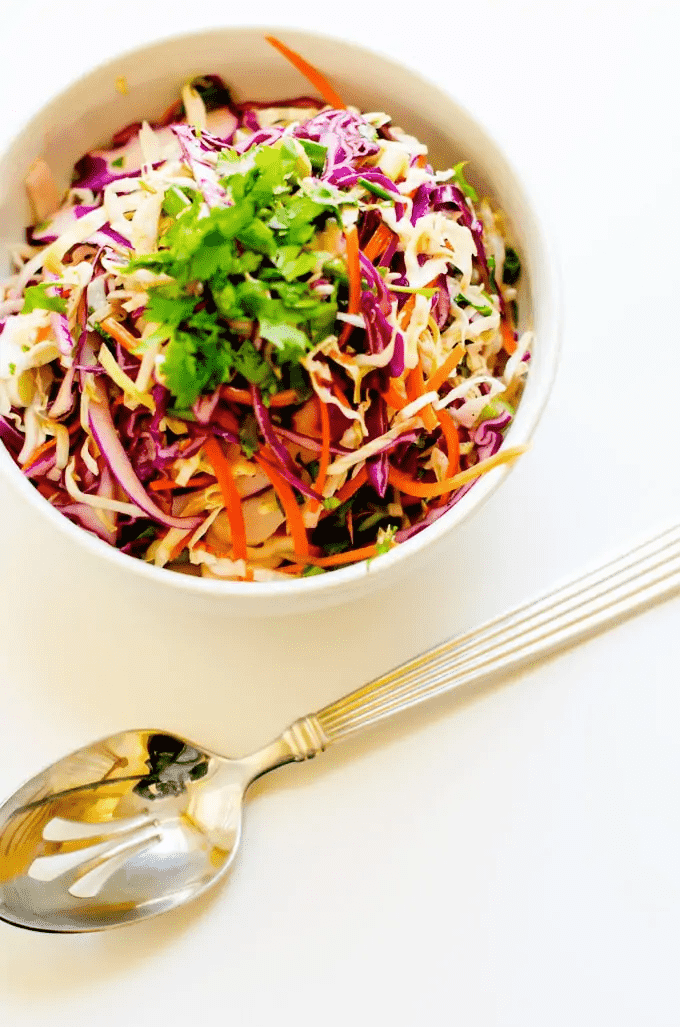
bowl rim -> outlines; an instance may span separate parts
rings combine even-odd
[[[306,30],[292,25],[217,25],[190,32],[171,33],[122,51],[87,68],[36,109],[0,151],[0,163],[52,108],[58,108],[71,93],[91,78],[113,73],[121,62],[144,57],[172,43],[197,40],[219,33],[245,37],[254,33],[330,43],[381,62],[442,96],[475,130],[512,180],[513,190],[530,224],[533,245],[539,254],[542,276],[541,304],[550,315],[541,337],[543,368],[541,389],[530,391],[531,373],[505,442],[511,437],[518,420],[521,437],[512,439],[515,444],[529,444],[551,392],[561,349],[560,296],[559,273],[547,235],[544,216],[539,216],[534,199],[530,200],[518,172],[487,127],[441,84],[415,68],[383,52],[338,35]],[[4,445],[0,445],[0,471],[6,479],[50,523],[95,557],[104,559],[124,573],[128,571],[154,584],[205,597],[251,602],[278,597],[319,599],[320,603],[331,594],[371,576],[381,576],[433,545],[480,508],[511,472],[516,461],[501,465],[486,474],[452,509],[409,539],[377,557],[334,569],[332,573],[261,582],[236,581],[177,573],[125,554],[69,520],[46,502],[19,469]]]

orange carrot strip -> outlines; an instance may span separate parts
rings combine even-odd
[[[295,563],[284,566],[278,566],[275,571],[287,574],[300,574],[305,568],[309,564],[303,563]]]
[[[406,392],[409,402],[413,401],[423,395],[426,391],[423,376],[422,367],[419,362],[412,370],[406,380]],[[437,425],[437,420],[430,403],[419,411],[421,417],[427,431],[432,432]]]
[[[212,420],[224,428],[238,435],[240,428],[238,420],[230,411],[220,407],[218,407],[213,411]]]
[[[208,475],[203,474],[191,479],[184,485],[180,485],[175,481],[168,477],[159,478],[147,484],[147,488],[152,491],[159,491],[174,490],[180,488],[186,488],[188,489],[205,487],[214,483],[215,479]]]
[[[367,480],[367,470],[365,465],[359,471],[353,478],[347,480],[343,486],[336,492],[335,497],[342,503],[346,502],[350,497],[356,493]]]
[[[396,387],[395,382],[402,380],[391,378],[388,389],[381,394],[390,407],[396,410],[402,409],[407,405],[409,401],[408,397],[401,394]]]
[[[306,61],[297,53],[289,48],[274,36],[265,36],[266,40],[273,46],[285,57],[305,76],[331,107],[338,109],[347,109],[340,96],[333,89],[324,76],[313,66]]]
[[[459,434],[453,419],[447,410],[436,410],[435,413],[441,427],[446,444],[448,460],[445,476],[452,477],[460,471],[460,443]],[[447,500],[446,494],[433,501],[435,505],[444,505]]]
[[[52,447],[56,445],[56,438],[52,438],[47,440],[36,448],[29,456],[21,467],[22,471],[30,467],[45,453],[49,451]],[[73,436],[81,427],[79,419],[68,426],[68,436]]]
[[[360,267],[358,235],[356,226],[352,226],[345,234],[349,284],[348,314],[357,314],[360,310],[361,284],[361,271]],[[341,348],[352,330],[353,326],[345,322],[337,344]]]
[[[168,558],[169,563],[174,561],[178,557],[185,547],[192,535],[192,531],[190,530],[181,537],[169,553]]]
[[[299,561],[313,566],[328,567],[357,562],[361,560],[371,558],[377,556],[377,546],[374,544],[360,548],[322,557],[306,556],[302,554],[295,553],[295,558]]]
[[[247,557],[245,528],[241,503],[241,498],[236,488],[229,462],[226,458],[216,437],[212,436],[205,440],[203,447],[205,454],[213,469],[221,490],[231,530],[231,538],[234,557],[245,561]]]
[[[447,380],[451,373],[458,365],[465,351],[462,344],[458,344],[451,352],[444,362],[430,376],[426,385],[426,391],[434,391],[438,392],[441,387]]]
[[[333,377],[332,384],[332,391],[335,396],[340,402],[344,406],[349,408],[350,405],[345,395],[337,381]]]
[[[24,471],[33,465],[42,456],[49,451],[52,447],[56,446],[56,438],[53,438],[46,441],[34,449],[25,462],[21,466],[21,470]]]
[[[441,426],[447,447],[448,463],[446,477],[451,477],[457,474],[460,469],[460,445],[459,434],[453,419],[447,410],[443,409],[434,411]]]
[[[101,326],[107,334],[120,344],[123,348],[129,352],[134,353],[141,342],[140,338],[136,337],[112,317],[109,316],[101,321]]]
[[[266,447],[262,447],[259,453],[254,454],[254,459],[269,478],[275,490],[287,519],[287,525],[294,542],[295,550],[304,560],[309,551],[309,546],[306,529],[303,522],[301,512],[292,489],[288,483],[274,468],[272,464],[276,459],[273,453]]]
[[[505,350],[508,355],[512,355],[517,350],[517,341],[515,340],[513,330],[505,318],[501,319],[501,332],[503,339],[503,345]]]
[[[400,323],[403,328],[407,327],[416,302],[416,294],[412,293],[407,299],[399,314]]]
[[[322,447],[319,462],[319,470],[313,487],[315,491],[321,494],[326,482],[327,470],[330,459],[330,419],[327,404],[317,398],[319,412],[321,424],[321,435]],[[320,504],[318,500],[310,500],[308,508],[312,511],[318,510]]]
[[[389,473],[389,480],[392,485],[407,495],[421,498],[430,499],[452,491],[488,472],[497,466],[515,459],[526,450],[527,446],[517,446],[505,450],[501,450],[493,456],[451,477],[447,477],[441,481],[426,483],[413,480],[406,474],[391,465]]]
[[[221,395],[228,401],[243,405],[252,406],[252,395],[248,390],[236,388],[231,386],[223,386]],[[270,407],[278,407],[291,405],[300,402],[298,394],[295,390],[289,389],[275,394],[271,396],[269,403]]]
[[[390,228],[382,221],[375,232],[368,241],[363,251],[368,260],[373,261],[384,253],[388,246],[394,234]]]

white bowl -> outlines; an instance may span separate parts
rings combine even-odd
[[[31,120],[0,159],[0,278],[10,271],[6,246],[22,240],[30,215],[22,181],[33,159],[42,155],[65,188],[75,161],[89,150],[106,143],[117,129],[131,122],[157,116],[175,100],[185,80],[202,73],[220,74],[238,99],[281,99],[312,91],[304,79],[264,40],[267,33],[276,35],[324,72],[345,100],[363,110],[385,110],[396,123],[429,145],[433,167],[445,168],[462,159],[470,161],[466,172],[481,194],[491,196],[508,215],[521,260],[520,327],[534,328],[535,342],[526,388],[506,438],[507,447],[529,441],[552,386],[559,344],[556,277],[554,265],[539,222],[522,185],[497,146],[473,118],[437,86],[388,58],[341,40],[288,29],[225,28],[170,39],[130,52],[88,73],[55,98]],[[228,612],[250,615],[291,614],[342,602],[393,583],[482,504],[509,473],[510,466],[501,466],[480,479],[454,508],[416,536],[377,559],[309,578],[263,583],[224,582],[173,573],[121,553],[69,521],[39,495],[0,444],[0,468],[21,495],[55,526],[55,546],[60,532],[101,559],[103,588],[108,570],[111,586],[121,581],[113,566],[140,586],[145,578],[154,600],[173,592],[180,600],[206,600]],[[120,77],[128,82],[126,96],[115,88]]]

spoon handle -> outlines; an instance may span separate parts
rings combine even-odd
[[[498,616],[481,627],[444,643],[354,691],[305,720],[317,723],[328,742],[338,740],[393,714],[460,686],[487,680],[493,675],[520,668],[616,623],[680,590],[680,526],[674,526],[623,555],[505,614]]]

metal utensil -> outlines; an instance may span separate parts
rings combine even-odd
[[[461,685],[485,681],[491,676],[529,663],[621,620],[680,589],[680,529],[677,525],[625,555],[420,656],[315,713],[298,720],[265,748],[240,760],[227,759],[167,732],[147,730],[123,732],[72,753],[31,780],[0,808],[0,918],[17,926],[51,932],[97,931],[136,921],[170,910],[201,893],[223,875],[234,859],[240,837],[242,801],[251,782],[278,766],[315,757],[330,744],[395,713]]]

